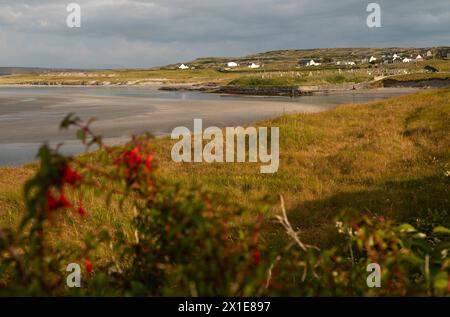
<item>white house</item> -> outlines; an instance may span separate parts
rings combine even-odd
[[[401,59],[401,56],[395,53],[393,56],[393,61],[396,61],[397,59]]]
[[[373,56],[371,56],[370,60],[369,58],[369,63],[373,63],[377,61],[377,58]]]
[[[257,69],[261,67],[260,65],[253,63],[251,63],[248,67],[252,69]]]
[[[239,65],[235,62],[228,62],[227,65],[229,67],[236,67]]]
[[[184,64],[183,64],[179,66],[179,69],[184,70],[190,69],[189,68],[189,66],[187,66]]]
[[[416,57],[416,61],[419,62],[424,61],[424,59],[420,54]]]
[[[321,64],[316,62],[313,60],[312,60],[306,65],[309,66],[320,66]]]
[[[339,61],[335,64],[337,65],[341,65],[354,66],[356,65],[356,63],[352,61]]]
[[[406,57],[407,58],[405,58],[401,61],[404,63],[410,63],[412,60],[411,59]]]

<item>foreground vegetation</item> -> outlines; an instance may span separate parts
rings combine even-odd
[[[75,294],[208,295],[384,295],[446,295],[450,265],[448,255],[450,151],[450,89],[443,89],[362,105],[346,105],[324,113],[290,115],[259,123],[264,126],[280,126],[281,153],[279,173],[272,175],[261,175],[256,164],[175,164],[170,159],[171,140],[152,140],[149,145],[138,140],[124,149],[105,150],[71,160],[47,151],[41,151],[42,167],[0,168],[0,227],[4,227],[0,245],[2,252],[0,287],[4,294],[19,293]],[[78,213],[80,200],[86,217],[76,217],[64,203],[60,211],[51,210],[45,193],[49,188],[56,196],[64,184],[61,180],[61,168],[65,163],[77,169],[83,178],[83,183],[71,182],[67,194]],[[81,293],[68,291],[63,285],[66,264],[73,262],[85,263],[89,258],[86,270],[95,269]],[[384,271],[382,290],[372,290],[365,285],[366,264],[380,263]],[[23,260],[38,265],[30,267],[21,281],[20,263],[13,255],[28,252]],[[150,172],[143,163],[148,152],[155,154],[158,170],[153,164]],[[34,175],[34,181],[28,185],[25,207],[22,192],[24,181]],[[112,192],[109,205],[101,195],[106,192]],[[124,175],[124,169],[130,168],[130,157],[138,163]],[[284,209],[279,202],[280,193],[285,199]],[[38,252],[45,252],[47,258],[41,259]],[[128,198],[120,204],[120,195]],[[276,222],[273,217],[285,214]]]

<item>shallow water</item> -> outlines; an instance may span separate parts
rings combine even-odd
[[[190,91],[160,91],[153,87],[0,87],[0,165],[18,165],[33,161],[40,145],[45,141],[53,145],[64,142],[63,151],[68,154],[80,153],[83,149],[75,140],[73,131],[69,133],[58,131],[59,122],[69,113],[75,113],[83,119],[95,118],[99,119],[92,126],[94,131],[104,136],[108,145],[122,144],[133,134],[148,132],[158,136],[169,134],[175,127],[184,126],[192,129],[194,118],[204,119],[204,127],[211,126],[225,127],[241,125],[294,112],[320,112],[343,103],[364,103],[368,101],[388,98],[412,92],[410,89],[382,89],[290,98],[278,97],[274,98],[227,96]]]

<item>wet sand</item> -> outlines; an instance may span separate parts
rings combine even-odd
[[[150,132],[157,136],[170,134],[175,127],[184,126],[192,129],[194,119],[198,118],[203,119],[204,126],[238,126],[290,113],[301,112],[321,112],[342,103],[357,102],[386,98],[410,92],[410,90],[383,90],[352,94],[339,94],[305,97],[293,99],[285,98],[257,98],[209,96],[205,94],[180,92],[161,93],[154,90],[125,89],[103,90],[98,88],[91,90],[84,88],[76,89],[0,88],[0,165],[17,165],[32,161],[40,144],[47,142],[54,144],[65,142],[64,151],[71,154],[79,152],[83,149],[77,145],[73,132],[62,133],[58,131],[59,124],[66,115],[73,112],[85,120],[92,118],[98,119],[92,126],[94,131],[104,136],[110,145],[124,143],[130,135]]]

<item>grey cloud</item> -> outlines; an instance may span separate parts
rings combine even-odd
[[[229,56],[246,54],[272,49],[357,46],[429,46],[450,44],[450,3],[446,0],[423,1],[419,0],[378,0],[382,8],[382,29],[369,29],[366,25],[366,5],[373,1],[355,0],[328,1],[320,0],[156,0],[152,1],[124,0],[74,0],[70,1],[52,0],[33,1],[29,0],[0,1],[0,66],[111,67],[145,67],[183,61],[202,56]],[[67,15],[66,4],[76,2],[82,6],[82,29],[68,29],[65,24]]]

